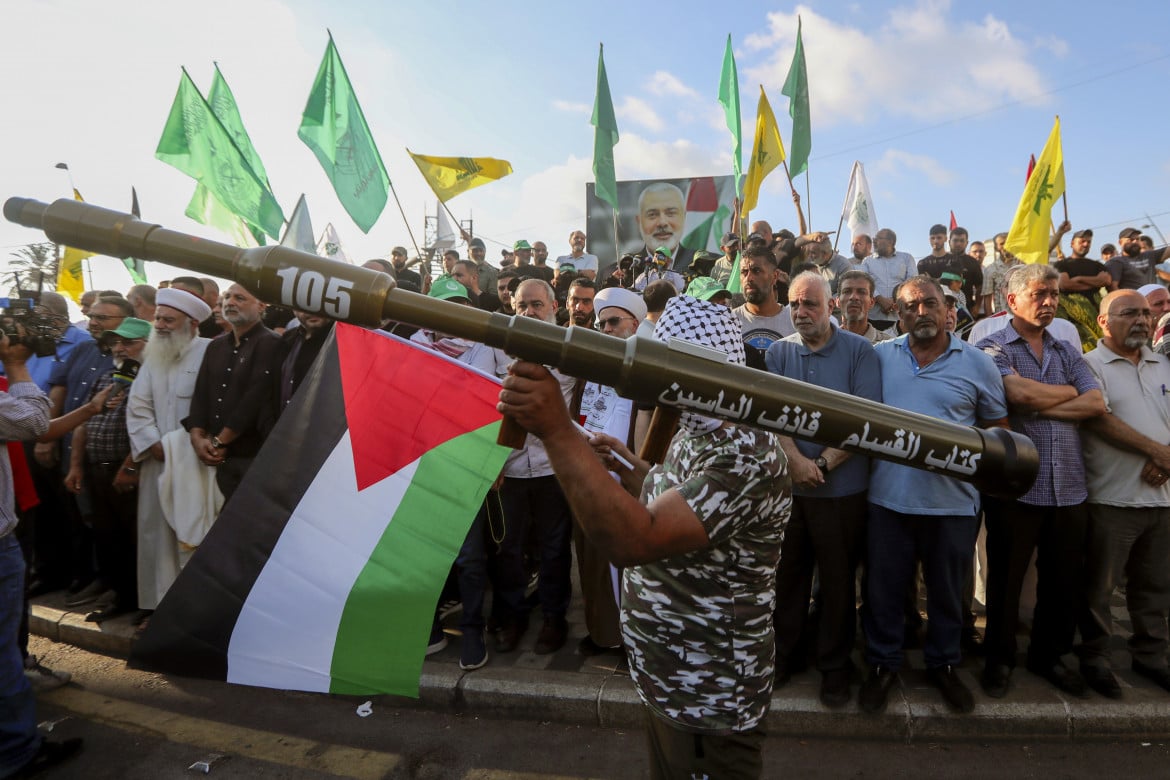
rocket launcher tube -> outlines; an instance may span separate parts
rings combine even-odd
[[[724,419],[965,480],[994,496],[1017,497],[1030,489],[1038,470],[1038,453],[1030,439],[1008,430],[967,427],[891,407],[742,366],[716,361],[687,346],[637,338],[623,340],[582,328],[564,328],[530,318],[491,313],[398,289],[388,275],[280,246],[243,249],[192,236],[141,221],[131,215],[64,198],[50,205],[28,199],[10,198],[3,209],[8,220],[41,230],[55,242],[107,255],[157,261],[238,282],[262,300],[372,327],[387,318],[488,344],[523,359],[557,367],[561,372],[613,387],[624,397]]]

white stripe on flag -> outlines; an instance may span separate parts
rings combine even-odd
[[[390,522],[420,463],[417,459],[396,473],[358,494],[349,433],[347,429],[290,518],[240,612],[228,647],[228,682],[265,687],[324,692],[330,691],[330,671],[338,627],[350,591]]]

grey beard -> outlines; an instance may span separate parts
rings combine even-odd
[[[156,331],[148,341],[144,351],[144,364],[150,366],[172,366],[178,364],[186,350],[195,338],[195,334],[188,328],[182,328],[176,331],[171,331],[166,337]]]

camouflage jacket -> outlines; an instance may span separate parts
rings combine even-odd
[[[663,464],[649,472],[643,487],[643,503],[675,487],[702,521],[710,541],[706,548],[623,571],[622,627],[639,695],[651,710],[687,731],[718,734],[746,731],[756,726],[767,712],[773,682],[775,649],[772,625],[776,571],[784,529],[791,510],[791,484],[784,456],[774,435],[750,428],[727,425],[702,435],[677,434]]]

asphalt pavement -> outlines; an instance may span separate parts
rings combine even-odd
[[[818,699],[820,677],[816,671],[804,671],[774,693],[766,728],[770,735],[815,738],[856,738],[928,743],[951,740],[1049,739],[1066,740],[1134,738],[1157,739],[1170,737],[1170,694],[1132,671],[1124,643],[1128,619],[1120,596],[1115,599],[1114,613],[1122,630],[1114,640],[1113,664],[1124,691],[1121,700],[1110,700],[1093,693],[1082,699],[1062,692],[1018,665],[1006,698],[989,699],[977,685],[982,659],[968,659],[958,673],[975,694],[975,712],[966,715],[951,713],[926,678],[921,650],[909,650],[901,682],[891,693],[888,709],[878,717],[860,712],[855,701],[860,674],[855,677],[852,702],[839,710],[825,707]],[[448,647],[424,660],[418,700],[411,705],[438,711],[458,711],[478,715],[617,728],[636,728],[642,723],[643,710],[633,686],[624,655],[614,652],[588,657],[578,651],[578,641],[586,634],[582,604],[578,591],[569,610],[569,639],[559,651],[541,656],[533,651],[539,626],[537,618],[514,652],[496,654],[489,639],[490,660],[482,669],[465,672],[459,668],[458,614],[449,615],[443,623],[451,641]],[[128,657],[135,630],[128,617],[116,618],[101,625],[84,622],[86,610],[70,611],[63,603],[64,593],[51,593],[34,600],[30,625],[32,633],[114,657]],[[388,695],[385,699],[401,707],[411,701]]]

